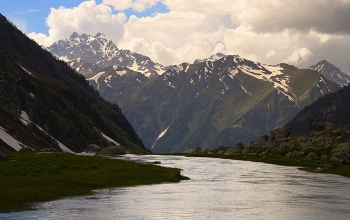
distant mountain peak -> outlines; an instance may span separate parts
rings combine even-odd
[[[308,68],[311,69],[312,69],[318,72],[323,75],[329,80],[336,83],[341,86],[349,85],[347,84],[350,83],[350,76],[344,73],[338,68],[326,60],[322,60]]]
[[[214,62],[221,59],[222,58],[226,57],[226,55],[223,55],[225,54],[218,52],[220,53],[213,54],[208,58],[202,59],[198,59],[194,61],[194,65],[195,64],[208,61],[213,62]]]
[[[95,38],[99,38],[100,36],[104,37],[106,36],[102,33],[98,32],[95,36]]]
[[[79,37],[79,34],[77,32],[73,32],[69,38],[69,39],[73,39]]]

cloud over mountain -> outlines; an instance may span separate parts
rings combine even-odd
[[[350,64],[346,58],[349,53],[345,48],[350,48],[350,26],[346,24],[350,19],[350,0],[317,0],[313,1],[295,0],[278,1],[274,0],[261,1],[257,0],[242,1],[238,0],[220,0],[216,1],[204,0],[179,0],[175,1],[171,0],[103,0],[101,5],[93,1],[87,1],[74,8],[67,8],[61,7],[57,9],[52,8],[46,24],[50,27],[49,36],[38,33],[29,33],[30,37],[47,46],[58,40],[67,38],[74,31],[90,34],[101,32],[111,39],[122,49],[128,49],[149,56],[154,60],[165,65],[192,61],[199,58],[204,58],[216,52],[222,52],[226,54],[237,54],[253,60],[257,60],[267,63],[278,63],[283,61],[302,67],[307,67],[319,60],[328,59],[346,73],[350,73]],[[142,12],[160,5],[166,7],[169,11],[155,13],[150,16],[138,16],[132,15],[127,18],[124,10],[132,10],[136,12]]]

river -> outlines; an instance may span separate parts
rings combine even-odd
[[[127,155],[123,157],[128,160],[137,160],[149,162],[160,161],[162,166],[182,168],[182,174],[192,179],[176,183],[96,190],[96,195],[90,196],[76,197],[38,204],[36,211],[30,211],[6,213],[0,213],[0,219],[111,219],[221,219],[279,219],[349,219],[350,211],[350,178],[327,174],[311,173],[301,171],[294,167],[287,167],[254,162],[207,158],[191,158],[176,156],[165,156],[155,155],[147,156]]]

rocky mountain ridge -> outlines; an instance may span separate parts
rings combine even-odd
[[[120,104],[127,117],[148,147],[156,152],[173,151],[178,152],[190,145],[203,144],[207,146],[214,146],[218,143],[227,144],[240,140],[247,143],[270,129],[281,126],[290,120],[301,109],[325,94],[335,91],[339,88],[314,71],[308,70],[300,70],[295,67],[284,64],[274,66],[262,64],[247,60],[238,56],[225,56],[218,60],[192,64],[184,63],[173,67],[157,78],[150,81],[136,72],[131,73],[126,70],[111,68],[105,71],[100,72],[94,80],[90,79],[91,84],[95,86],[107,100]],[[133,81],[126,79],[134,77]]]
[[[210,148],[221,144],[225,145],[240,141],[247,143],[265,133],[283,125],[289,121],[304,107],[326,94],[337,91],[340,87],[326,79],[315,71],[308,69],[303,70],[287,64],[267,65],[245,59],[237,55],[225,55],[218,53],[206,59],[196,60],[193,64],[185,63],[169,67],[160,76],[149,78],[142,73],[129,68],[116,65],[106,67],[97,71],[87,78],[106,100],[119,104],[128,119],[142,139],[146,146],[157,152],[180,152],[190,146],[198,145]]]

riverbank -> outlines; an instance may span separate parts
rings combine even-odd
[[[96,156],[79,156],[68,153],[48,153],[28,152],[9,152],[6,159],[0,160],[0,212],[6,212],[32,209],[34,203],[40,202],[49,201],[71,196],[76,196],[93,194],[92,190],[104,188],[132,186],[148,184],[156,184],[168,182],[178,182],[187,178],[180,174],[180,170],[175,168],[166,168],[149,164],[142,164],[121,160],[117,160]]]
[[[243,155],[245,154],[237,155],[210,154],[186,154],[182,153],[180,154],[172,154],[174,155],[178,155],[190,157],[206,157],[228,159],[237,160],[241,160],[255,162],[261,162],[265,163],[278,165],[299,167],[298,169],[305,171],[312,172],[318,172],[328,174],[333,174],[340,175],[346,177],[350,177],[350,164],[344,164],[334,163],[330,162],[325,159],[313,160],[308,159],[305,157],[293,158],[289,158],[285,156],[277,155],[272,156],[252,155]]]

